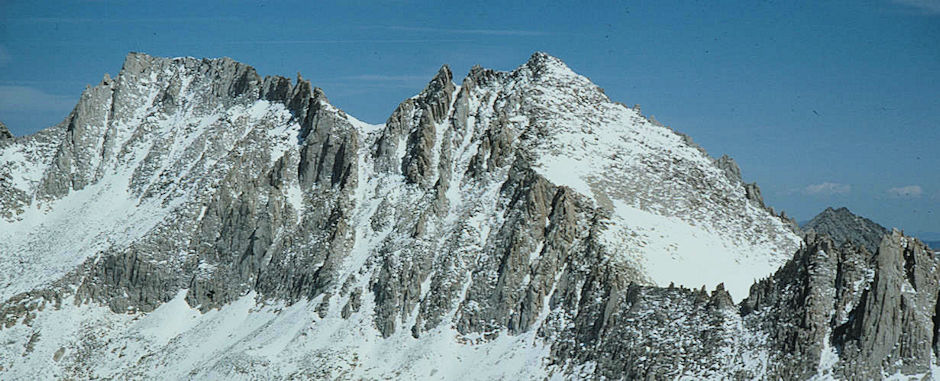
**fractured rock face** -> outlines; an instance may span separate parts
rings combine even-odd
[[[829,374],[838,378],[879,378],[886,374],[927,374],[936,355],[935,350],[937,292],[940,278],[936,272],[938,261],[921,242],[895,231],[883,237],[875,254],[862,247],[847,243],[837,247],[828,237],[818,238],[811,234],[804,249],[792,261],[773,277],[755,285],[749,298],[742,303],[745,318],[770,332],[770,338],[779,345],[774,361],[781,376],[803,378],[816,374]]]

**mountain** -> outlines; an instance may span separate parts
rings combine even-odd
[[[1,122],[0,123],[0,143],[2,143],[5,141],[14,139],[12,134],[5,125]]]
[[[57,126],[0,143],[0,371],[5,379],[88,378],[282,378],[677,378],[805,378],[812,375],[869,378],[887,374],[927,374],[935,360],[936,261],[919,242],[895,232],[885,235],[874,252],[810,233],[803,241],[793,221],[764,205],[757,184],[746,184],[730,157],[713,159],[686,137],[609,98],[596,86],[555,58],[539,52],[510,73],[475,67],[458,85],[445,65],[419,94],[402,102],[383,125],[366,124],[331,105],[323,92],[305,80],[258,75],[252,67],[229,59],[160,58],[131,52],[118,75],[86,90],[70,115]]]
[[[886,228],[866,218],[854,214],[845,207],[834,209],[829,207],[801,227],[806,230],[828,235],[839,245],[848,242],[863,246],[871,252],[875,252],[883,236],[889,232]]]

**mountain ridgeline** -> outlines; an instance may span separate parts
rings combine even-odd
[[[849,379],[931,375],[940,349],[937,259],[923,243],[842,210],[827,210],[800,232],[794,221],[764,205],[757,184],[743,182],[739,167],[728,156],[713,159],[687,137],[609,98],[598,87],[554,57],[539,52],[509,73],[474,66],[458,85],[448,67],[442,67],[421,93],[400,103],[383,125],[366,124],[330,104],[324,92],[302,78],[259,76],[252,67],[229,59],[160,58],[131,52],[119,74],[87,89],[64,122],[29,136],[14,137],[0,125],[0,379],[74,378],[475,379],[587,378],[612,379],[714,378],[753,379],[829,377]]]

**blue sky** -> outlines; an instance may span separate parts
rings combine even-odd
[[[450,65],[459,79],[475,64],[509,71],[538,50],[557,56],[602,87],[613,100],[641,105],[644,112],[689,135],[716,157],[726,153],[738,160],[747,181],[758,181],[769,204],[805,221],[827,206],[846,206],[885,225],[903,228],[909,233],[932,232],[940,239],[940,0],[891,0],[828,2],[726,1],[592,2],[591,7],[578,2],[422,2],[400,1],[281,2],[155,2],[153,6],[121,1],[23,2],[0,0],[0,118],[18,136],[61,122],[87,84],[96,84],[105,73],[116,74],[129,50],[164,56],[229,57],[254,65],[261,74],[302,75],[324,90],[333,103],[369,123],[382,123],[398,102],[418,92],[444,62]]]

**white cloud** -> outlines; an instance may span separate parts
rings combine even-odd
[[[14,86],[0,85],[0,111],[7,112],[28,112],[57,111],[70,110],[77,102],[77,97],[66,96],[49,94],[35,88],[23,86]]]
[[[902,4],[911,7],[916,8],[927,14],[940,14],[940,0],[892,0],[898,4]]]
[[[918,185],[909,185],[907,186],[890,188],[887,191],[888,194],[895,197],[914,198],[920,197],[923,193],[923,189]]]
[[[826,195],[845,194],[851,192],[851,185],[829,182],[824,182],[819,184],[814,184],[806,186],[802,191],[804,194],[811,195]]]

